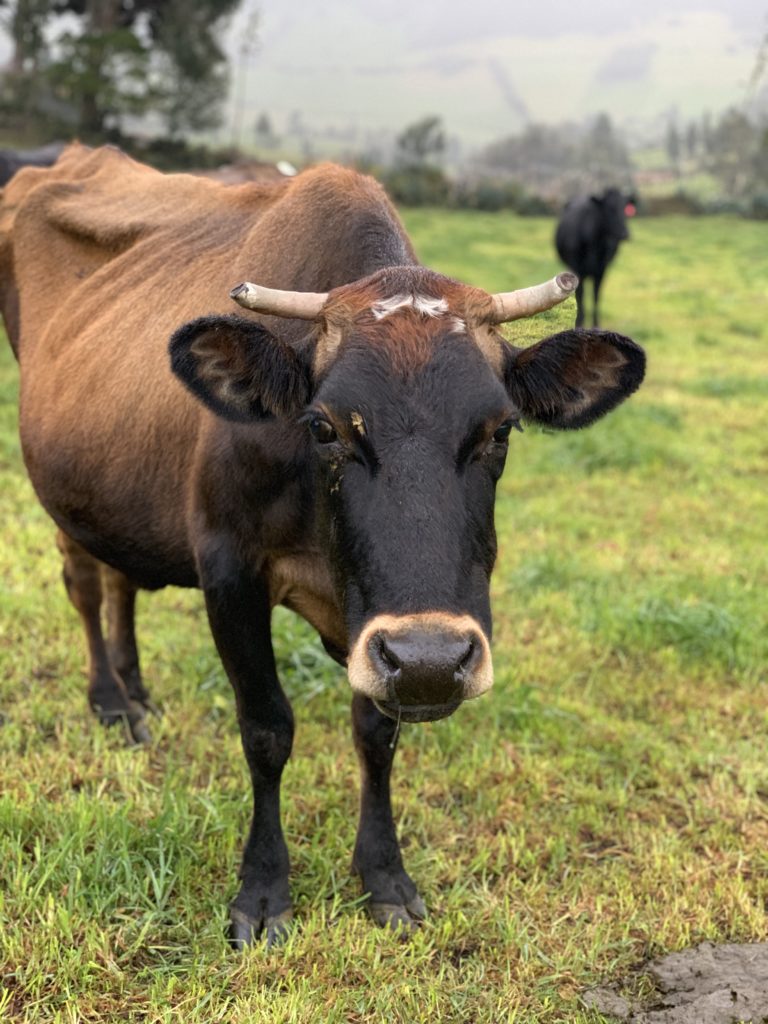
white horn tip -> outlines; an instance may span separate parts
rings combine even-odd
[[[559,288],[569,294],[575,291],[579,283],[578,276],[570,272],[561,272],[555,279]]]
[[[259,287],[248,282],[242,282],[234,287],[229,294],[232,299],[242,306],[250,309],[257,300],[259,293]]]

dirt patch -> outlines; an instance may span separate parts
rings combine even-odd
[[[655,996],[641,1004],[621,995],[621,984],[594,989],[584,994],[585,1003],[610,1018],[635,1024],[740,1024],[765,1024],[768,1020],[768,942],[753,944],[731,944],[715,945],[708,943],[652,961],[646,968],[658,991]]]

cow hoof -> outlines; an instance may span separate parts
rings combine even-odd
[[[142,706],[155,718],[160,719],[163,717],[163,710],[150,698],[141,701]]]
[[[282,945],[289,935],[294,912],[289,908],[274,916],[254,918],[233,907],[230,911],[229,941],[234,949],[241,951],[253,945],[265,934],[266,946],[269,949]]]
[[[123,726],[125,733],[126,745],[130,746],[139,745],[149,745],[153,740],[145,719],[144,709],[137,705],[133,705],[132,711],[117,711],[113,712],[101,711],[97,712],[100,723],[108,728],[118,725]]]
[[[420,925],[427,915],[426,905],[417,893],[412,899],[403,904],[399,904],[377,901],[369,901],[367,905],[368,912],[375,923],[380,926],[398,933],[404,938],[410,936]]]
[[[143,717],[135,720],[129,718],[128,725],[128,730],[135,744],[145,746],[152,743],[152,735]]]

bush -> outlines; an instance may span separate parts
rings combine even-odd
[[[760,193],[752,196],[745,215],[751,219],[760,220],[768,220],[768,193]]]
[[[444,206],[448,204],[450,188],[449,181],[441,169],[431,166],[412,166],[397,168],[386,173],[383,178],[383,183],[394,200],[405,205],[416,206]]]
[[[519,183],[512,181],[501,182],[493,179],[484,178],[472,182],[465,180],[456,182],[452,195],[452,205],[460,209],[474,209],[490,212],[495,212],[505,209],[515,209],[524,197],[524,190]]]
[[[112,140],[132,156],[162,171],[182,171],[190,169],[198,169],[215,168],[223,164],[233,163],[242,158],[242,154],[230,147],[215,149],[202,145],[191,145],[183,139],[158,138],[142,141],[123,136]]]
[[[699,215],[706,212],[703,204],[698,198],[682,190],[678,191],[671,195],[645,197],[643,204],[643,212],[651,216],[679,214],[686,215]]]

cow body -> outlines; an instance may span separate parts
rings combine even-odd
[[[287,177],[293,176],[296,172],[292,165],[285,161],[281,161],[277,164],[254,160],[241,160],[234,163],[223,164],[215,168],[200,169],[189,172],[227,185],[237,185],[252,182],[261,184],[270,183],[280,183]]]
[[[585,319],[584,287],[587,280],[591,278],[593,285],[593,326],[599,326],[599,294],[603,278],[608,266],[615,256],[621,242],[629,239],[625,210],[633,201],[615,189],[609,189],[599,196],[581,196],[570,201],[564,209],[556,230],[555,245],[561,259],[580,279],[576,292],[577,310],[576,326],[581,326]]]
[[[643,354],[630,340],[602,332],[567,332],[518,352],[497,335],[498,299],[421,268],[396,214],[377,183],[345,169],[323,166],[277,185],[228,187],[187,175],[164,176],[109,148],[93,151],[75,145],[49,171],[25,170],[7,187],[0,210],[0,302],[21,371],[20,426],[25,462],[38,496],[59,527],[65,582],[87,630],[90,702],[103,720],[125,719],[137,739],[147,739],[144,711],[151,704],[140,674],[132,621],[136,588],[196,585],[203,590],[214,640],[232,685],[254,793],[254,813],[231,917],[235,945],[281,934],[290,915],[288,856],[279,823],[279,777],[292,745],[293,717],[276,675],[270,636],[270,608],[284,603],[315,626],[330,654],[347,666],[353,693],[353,732],[362,772],[361,813],[354,858],[374,919],[408,928],[424,915],[424,906],[402,864],[389,801],[389,776],[399,721],[443,717],[491,686],[489,580],[496,552],[492,505],[510,430],[523,417],[563,428],[587,425],[633,391],[643,377]],[[318,297],[318,314],[228,316],[230,286],[243,279]],[[108,637],[101,630],[102,606],[109,622]]]

